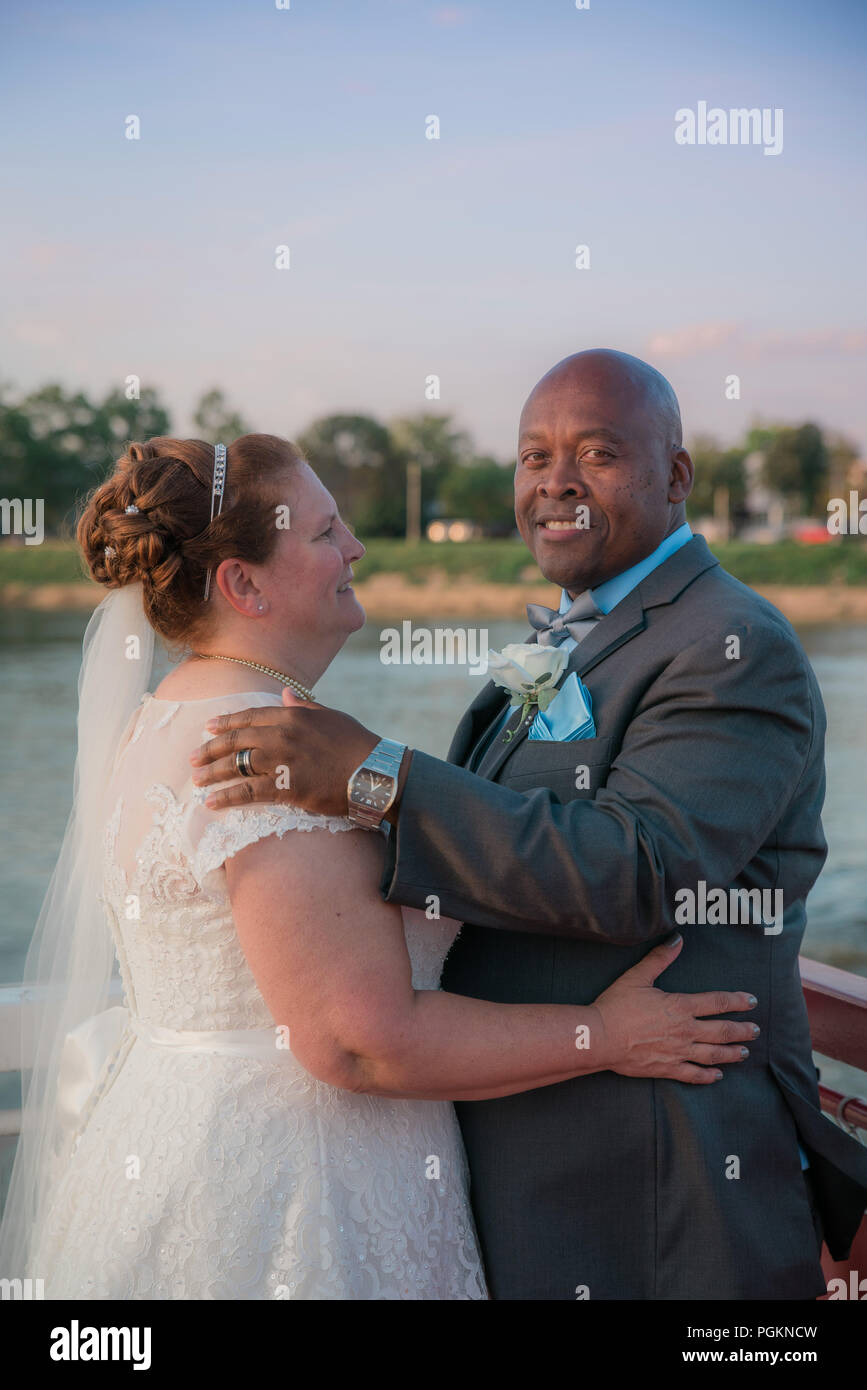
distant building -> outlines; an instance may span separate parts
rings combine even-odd
[[[426,534],[428,539],[435,542],[442,542],[446,541],[461,542],[481,538],[483,534],[482,528],[471,521],[463,519],[439,519],[429,523],[426,529]]]
[[[787,500],[778,492],[767,487],[763,480],[765,454],[761,451],[753,451],[747,455],[744,461],[744,470],[746,487],[744,507],[746,518],[739,532],[739,539],[762,543],[771,543],[787,536]]]

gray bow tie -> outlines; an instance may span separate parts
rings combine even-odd
[[[570,636],[578,643],[591,631],[595,623],[605,616],[594,600],[589,589],[578,596],[563,615],[542,605],[532,603],[527,605],[528,619],[538,633],[538,641],[540,645],[558,646]]]

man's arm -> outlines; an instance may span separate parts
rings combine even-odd
[[[444,914],[484,926],[636,944],[654,938],[674,925],[674,892],[704,882],[727,889],[767,839],[797,790],[825,721],[821,706],[816,710],[802,657],[785,633],[773,626],[735,628],[740,641],[741,658],[726,661],[718,632],[682,651],[651,686],[630,726],[604,788],[594,798],[561,805],[544,788],[523,795],[416,751],[406,772],[399,806],[395,810],[382,891],[386,899],[420,907],[435,893]],[[580,765],[580,741],[574,742],[575,760]]]

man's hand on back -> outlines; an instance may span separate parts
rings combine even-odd
[[[202,788],[229,781],[233,784],[210,794],[206,804],[214,810],[256,802],[269,803],[281,802],[299,806],[315,814],[347,815],[347,781],[379,741],[379,737],[347,714],[298,698],[286,689],[283,708],[254,708],[209,720],[207,727],[216,735],[191,756],[194,783]],[[252,777],[239,778],[234,756],[242,749],[251,749]],[[400,791],[405,780],[410,758],[407,752],[401,770]],[[395,819],[399,795],[387,818]]]

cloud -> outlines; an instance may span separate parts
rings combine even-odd
[[[55,323],[22,318],[12,325],[12,337],[22,343],[38,347],[53,347],[59,344],[63,339],[62,329]]]
[[[368,81],[352,78],[348,79],[343,79],[340,83],[340,89],[350,95],[374,95],[378,89],[376,85]]]
[[[451,5],[437,7],[433,14],[434,21],[437,25],[445,27],[452,27],[465,23],[469,17],[469,11],[463,7]]]
[[[25,264],[38,270],[51,269],[58,266],[67,266],[73,261],[78,259],[80,255],[80,248],[73,243],[44,241],[33,243],[24,247],[22,251],[22,259]]]
[[[867,353],[867,332],[832,328],[818,328],[797,333],[776,332],[760,335],[745,344],[745,355],[752,357],[808,356],[813,357],[850,356],[860,356]]]
[[[679,357],[712,350],[731,341],[738,331],[738,325],[732,322],[715,322],[711,321],[682,327],[666,333],[657,334],[650,339],[648,345],[648,352],[656,356]]]
[[[834,327],[817,327],[798,331],[776,330],[772,332],[758,333],[734,322],[707,321],[656,334],[647,343],[648,356],[677,358],[712,352],[723,347],[750,360],[807,357],[861,356],[867,353],[867,332]]]

